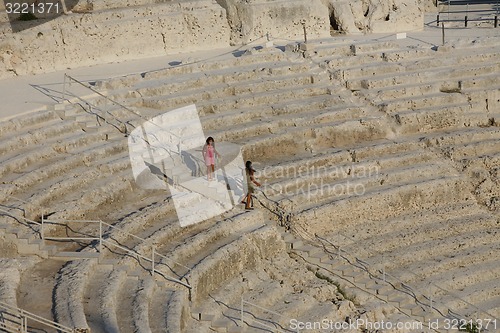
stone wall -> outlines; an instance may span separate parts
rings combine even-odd
[[[231,27],[231,43],[234,45],[249,43],[268,36],[274,39],[297,40],[303,40],[304,36],[304,25],[309,38],[330,37],[330,25],[328,13],[323,3],[319,0],[289,0],[285,1],[279,0],[274,1],[262,0],[217,0],[218,3],[227,10],[228,16],[228,21]]]
[[[230,31],[226,18],[226,13],[224,9],[211,1],[184,1],[182,2],[116,9],[111,11],[101,11],[89,13],[75,13],[64,15],[40,25],[13,34],[5,25],[0,35],[0,78],[31,73],[48,72],[69,67],[87,65],[156,56],[174,52],[215,48],[229,45]]]
[[[0,78],[58,70],[73,67],[162,55],[167,53],[218,48],[231,45],[240,45],[253,42],[264,43],[267,37],[284,42],[304,40],[304,28],[309,39],[329,37],[332,29],[347,33],[362,33],[379,32],[390,33],[422,29],[423,25],[423,12],[431,0],[250,0],[181,0],[164,2],[157,0],[79,0],[66,0],[70,12],[58,17],[25,22],[26,28],[13,34],[4,11],[0,18]]]
[[[18,256],[18,251],[17,246],[14,241],[13,243],[11,240],[6,239],[4,234],[0,234],[0,258],[14,258]]]
[[[427,2],[431,0],[349,0],[322,0],[329,7],[332,25],[332,28],[340,32],[351,33],[393,33],[419,30],[423,29],[423,24],[424,12],[427,7]]]
[[[192,294],[194,303],[198,304],[204,300],[213,291],[222,286],[225,282],[234,278],[242,272],[252,270],[259,270],[263,260],[269,258],[275,258],[281,254],[284,254],[286,245],[278,231],[275,227],[265,227],[242,237],[211,255],[209,260],[205,259],[201,264],[195,267],[190,273],[190,282],[193,287]]]

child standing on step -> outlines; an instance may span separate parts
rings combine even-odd
[[[241,202],[246,205],[245,206],[245,210],[249,210],[253,209],[253,201],[252,194],[253,194],[255,190],[253,185],[255,184],[255,185],[260,187],[261,185],[260,183],[256,181],[254,175],[255,171],[252,166],[252,162],[250,161],[246,161],[245,165],[245,169],[247,186],[247,193],[245,199]]]
[[[216,156],[220,158],[221,156],[217,151],[215,148],[214,140],[211,136],[206,139],[206,143],[203,148],[202,152],[205,163],[207,167],[207,180],[209,181],[213,180],[213,174],[215,171],[215,158]]]

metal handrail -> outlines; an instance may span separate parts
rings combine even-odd
[[[171,132],[168,133],[173,136],[178,140],[177,151],[167,149],[162,146],[156,146],[150,142],[149,136],[158,140],[154,133],[147,133],[143,124],[139,125],[142,129],[142,135],[133,135],[132,131],[128,134],[127,125],[131,125],[134,129],[137,127],[127,122],[123,122],[108,111],[104,111],[110,115],[124,127],[124,131],[127,135],[145,142],[148,147],[148,151],[151,159],[151,163],[153,163],[153,157],[151,148],[162,149],[169,154],[176,154],[182,158],[181,139],[183,138]],[[128,107],[116,101],[69,75],[65,73],[64,75],[63,90],[63,97],[62,99],[72,103],[71,101],[66,98],[66,80],[73,81],[97,95],[142,119],[142,120],[162,129],[162,127]],[[96,113],[92,112],[92,108],[91,104],[81,97],[75,95],[76,98],[89,106],[89,112],[103,119],[105,122],[109,123],[106,119]],[[199,175],[201,168],[201,164],[198,162],[204,162],[200,159],[197,160],[197,172]],[[110,124],[121,132],[123,131],[112,124]],[[80,105],[84,110],[86,110],[84,106]],[[95,105],[94,108],[100,110]]]
[[[125,251],[129,254],[132,254],[141,258],[151,263],[152,267],[151,270],[153,277],[157,273],[161,273],[173,281],[182,285],[189,289],[193,288],[190,284],[173,277],[159,270],[155,266],[155,255],[163,258],[173,264],[187,269],[187,275],[191,270],[190,268],[175,261],[161,254],[156,252],[154,244],[152,247],[152,253],[151,258],[145,256],[131,249],[119,245],[103,237],[103,230],[102,226],[104,225],[119,231],[129,236],[145,242],[147,240],[127,232],[117,227],[99,220],[68,220],[62,221],[46,220],[42,213],[42,221],[38,222],[22,217],[15,217],[40,226],[40,236],[42,241],[49,240],[68,240],[72,241],[76,240],[99,241],[99,253],[102,254],[102,247],[104,243],[121,249]],[[45,223],[52,223],[66,226],[68,225],[60,222],[89,223],[99,223],[99,237],[53,237],[45,235]],[[0,212],[8,214],[12,217],[11,212],[0,208]]]
[[[418,303],[429,307],[431,311],[436,309],[442,316],[442,313],[433,305],[437,303],[433,297],[431,292],[428,296],[424,293],[414,289],[409,286],[403,281],[397,277],[390,274],[385,271],[385,264],[380,272],[382,275],[381,279],[385,282],[387,282],[387,277],[390,277],[401,284],[404,289],[410,290],[414,293],[416,292],[425,298],[429,299],[429,304],[425,304],[421,302]],[[455,293],[444,288],[430,281],[429,285],[438,289],[458,300],[470,306],[475,309],[479,312],[488,316],[489,318],[500,321],[495,316],[471,303],[463,299]],[[361,261],[357,257],[347,252],[339,246],[337,246],[330,241],[320,236],[315,235],[317,239],[318,239],[322,242],[323,246],[328,253],[330,253],[324,246],[323,242],[325,242],[336,249],[337,255],[352,264],[348,258],[339,254],[342,252],[348,255],[353,256],[356,262]],[[407,272],[419,278],[419,275],[413,272],[405,270]],[[375,254],[382,255],[376,251],[372,250],[372,254]],[[362,261],[364,265],[369,266],[369,264],[364,261]],[[449,312],[451,310],[448,308]],[[365,268],[368,270],[368,267]]]
[[[74,222],[79,223],[98,223],[102,226],[106,226],[117,231],[122,233],[129,237],[134,238],[142,242],[146,242],[146,239],[140,237],[123,230],[118,227],[112,225],[101,220],[66,220],[62,221],[72,223]],[[102,240],[100,241],[113,245],[129,252],[133,252],[139,254],[135,251],[132,250],[113,243],[103,237],[102,232],[100,237],[96,237],[82,238],[70,237],[73,239]],[[154,252],[159,256],[164,258],[174,264],[181,267],[191,270],[190,268],[171,259],[157,252]],[[52,239],[58,240],[70,238],[68,237],[45,237],[45,239],[53,240]],[[42,221],[51,223],[61,224],[61,221],[46,220],[42,219]],[[100,227],[101,232],[103,227]],[[150,259],[145,257],[144,257],[146,259]]]
[[[151,262],[152,267],[151,270],[153,276],[157,276],[154,274],[158,274],[160,273],[165,274],[168,279],[180,284],[184,286],[189,289],[192,289],[192,286],[185,282],[184,282],[180,279],[175,278],[169,275],[158,269],[156,265],[155,264],[155,255],[159,255],[155,250],[155,248],[153,245],[152,249],[152,254],[151,258],[147,257],[127,248],[106,240],[100,240],[105,244],[110,245],[128,252],[129,254],[132,253],[138,258],[142,259],[146,261]]]
[[[65,98],[66,87],[65,89],[66,78],[67,78],[71,81],[73,81],[78,84],[88,89],[94,93],[118,106],[135,115],[143,119],[148,120],[138,113],[124,105],[112,99],[98,91],[86,85],[82,82],[65,73],[64,75],[63,98],[64,100]]]
[[[476,22],[479,21],[494,21],[494,27],[497,28],[498,24],[498,19],[500,7],[500,1],[496,0],[496,8],[488,9],[469,10],[469,5],[475,6],[474,2],[466,2],[466,10],[451,10],[450,7],[453,1],[447,0],[448,1],[443,1],[439,4],[437,4],[438,11],[436,21],[437,25],[443,22],[464,22],[466,28],[467,26],[467,22],[472,21]],[[486,18],[479,16],[479,18],[469,18],[469,13],[485,14],[488,17]],[[450,14],[465,14],[463,19],[450,19]],[[447,14],[447,19],[440,19],[440,14]],[[464,1],[460,1],[462,6]],[[447,6],[447,10],[443,9]]]
[[[254,195],[252,197],[257,199],[258,202],[265,208],[273,214],[276,215],[279,221],[280,225],[288,230],[291,228],[291,224],[293,216],[293,212],[289,212],[282,207],[281,207],[279,202],[272,199],[267,196],[264,190],[260,189],[255,189],[259,192],[256,193],[262,193],[262,196],[270,203],[274,204],[274,209],[268,206],[261,201],[260,198]]]
[[[58,330],[59,332],[68,333],[74,333],[75,329],[70,328],[66,326],[56,322],[37,315],[22,309],[8,304],[0,301],[0,308],[5,309],[11,316],[18,317],[21,321],[19,324],[20,326],[18,330],[11,332],[20,332],[24,333],[27,332],[28,323],[28,319]]]
[[[183,268],[187,269],[188,272],[192,271],[190,270],[192,269],[184,265],[174,261],[166,256],[157,252],[155,252],[156,255],[179,266]]]
[[[286,319],[286,317],[280,314],[269,309],[265,308],[253,303],[246,301],[245,301],[242,296],[241,302],[240,315],[241,326],[243,327],[244,319],[245,321],[244,312],[244,305],[246,304],[266,312]],[[266,324],[260,321],[256,318],[251,318],[251,322],[255,323],[261,326],[279,333],[284,332],[290,332],[290,330],[282,329],[277,328],[276,326],[272,326],[268,324]],[[300,333],[300,330],[297,328],[294,332]],[[280,324],[276,324],[277,326]],[[248,316],[247,319],[248,321]]]
[[[89,86],[84,83],[65,73],[64,75],[63,90],[63,97],[62,99],[67,101],[71,103],[66,97],[66,79],[68,79],[75,82],[99,96],[127,111],[131,113],[145,121],[151,121],[147,118],[123,104],[114,100]],[[91,105],[86,100],[78,96],[74,96],[86,104]],[[114,118],[122,124],[127,125],[127,124],[121,121],[113,115],[107,111],[106,112],[108,113]],[[180,139],[181,138],[174,133],[169,133],[176,137]],[[134,128],[136,126],[130,125]],[[157,126],[159,125],[154,124]]]
[[[77,80],[65,74],[63,86],[63,100],[64,100],[71,104],[75,104],[80,106],[84,110],[87,112],[84,106],[78,102],[74,102],[66,98],[66,77],[67,77],[76,82],[96,93],[105,96],[101,94],[88,87],[84,84]],[[115,127],[115,126],[111,124],[102,116],[92,111],[92,109],[96,109],[102,112],[97,106],[92,104],[86,100],[76,95],[72,95],[81,102],[87,105],[89,109],[88,113],[92,114],[101,119],[105,122]],[[124,128],[125,133],[127,133],[127,125],[134,127],[133,125],[125,123],[113,115],[113,114],[106,110],[105,113],[110,116],[120,124],[125,127]],[[122,131],[118,128],[117,128],[120,132]]]
[[[128,236],[135,238],[141,241],[145,242],[146,240],[142,238],[124,231],[119,228],[100,220],[64,220],[62,222],[89,223],[99,223],[99,237],[48,237],[44,235],[42,227],[42,239],[47,240],[80,240],[99,241],[99,253],[102,254],[102,248],[104,244],[118,248],[126,252],[151,263],[152,267],[151,270],[153,277],[157,273],[163,273],[155,267],[155,255],[162,257],[166,260],[170,261],[173,264],[186,268],[190,272],[190,268],[174,261],[156,251],[154,245],[152,245],[152,253],[150,258],[132,249],[122,246],[103,237],[103,225],[112,228],[121,232]],[[167,277],[180,284],[190,289],[192,288],[190,285],[176,278],[170,276],[164,273]],[[52,223],[67,225],[59,221],[42,219],[42,226],[47,222]]]
[[[154,134],[150,133],[146,133],[143,123],[141,126],[143,135],[132,135],[133,130],[128,134],[127,125],[129,125],[134,128],[137,128],[129,122],[123,122],[108,111],[104,111],[121,124],[124,128],[125,134],[145,142],[149,148],[164,149],[168,154],[173,153],[179,155],[182,159],[181,141],[181,137],[173,133],[169,132],[169,134],[174,136],[179,142],[177,147],[177,151],[169,150],[162,146],[155,146],[148,137],[156,138]],[[160,126],[152,122],[147,118],[136,112],[130,108],[116,101],[69,75],[65,73],[64,75],[63,90],[63,100],[73,103],[70,100],[66,99],[66,80],[73,81],[97,95],[127,111],[133,114],[145,122],[149,122],[153,125],[161,129]],[[109,123],[106,119],[96,113],[92,112],[92,107],[90,103],[81,97],[75,95],[77,99],[88,105],[89,109],[89,112],[103,119],[105,122]],[[151,159],[153,159],[151,149],[148,149]],[[121,132],[122,130],[111,124]],[[86,110],[84,106],[80,105],[84,110]],[[96,109],[99,110],[96,106],[92,106]]]

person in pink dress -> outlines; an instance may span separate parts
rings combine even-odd
[[[218,157],[222,156],[216,151],[214,143],[214,139],[212,137],[208,137],[202,151],[203,156],[205,163],[207,167],[207,180],[210,181],[213,179],[213,174],[215,170],[215,160],[216,156]]]

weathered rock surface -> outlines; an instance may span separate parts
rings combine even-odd
[[[276,1],[250,0],[203,0],[160,2],[148,0],[106,1],[85,0],[78,3],[67,2],[68,10],[66,14],[43,18],[33,21],[14,23],[23,27],[21,31],[13,33],[5,11],[0,17],[0,78],[59,70],[74,66],[81,66],[161,55],[174,52],[209,49],[255,42],[264,43],[267,39],[293,41],[303,41],[306,35],[308,39],[328,37],[332,31],[347,33],[383,33],[420,30],[423,26],[423,12],[428,6],[419,0],[364,1],[310,0]]]

